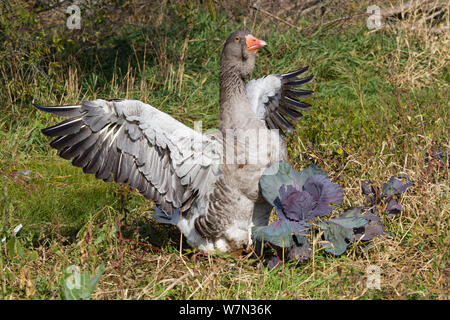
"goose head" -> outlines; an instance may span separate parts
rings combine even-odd
[[[252,74],[255,64],[256,51],[266,45],[266,42],[255,37],[247,30],[239,30],[232,33],[227,39],[222,52],[221,61],[221,70],[232,70],[239,73],[239,74],[242,79],[246,79]]]

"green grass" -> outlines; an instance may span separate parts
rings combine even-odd
[[[310,235],[315,251],[312,259],[300,265],[288,264],[270,271],[256,254],[227,254],[203,255],[189,248],[174,227],[156,224],[151,217],[153,204],[122,186],[99,181],[57,156],[39,130],[58,120],[31,107],[32,101],[44,105],[67,104],[98,98],[134,98],[149,103],[192,127],[195,121],[202,120],[204,130],[218,126],[218,64],[224,37],[244,24],[241,16],[218,11],[213,14],[202,6],[165,8],[162,24],[137,23],[131,26],[126,21],[113,33],[105,22],[97,27],[105,32],[91,32],[90,17],[86,18],[86,29],[72,34],[60,27],[52,34],[43,22],[35,31],[28,28],[41,18],[34,9],[15,0],[16,7],[24,7],[23,11],[7,11],[0,22],[5,26],[5,16],[21,13],[14,26],[24,30],[23,43],[16,41],[14,33],[4,33],[4,48],[19,48],[29,53],[25,59],[6,58],[0,62],[2,111],[0,118],[0,205],[2,234],[23,223],[15,245],[0,244],[0,299],[62,299],[60,280],[66,267],[76,265],[92,274],[103,261],[106,267],[92,299],[448,299],[449,242],[448,160],[440,172],[433,164],[425,165],[425,152],[437,147],[448,153],[449,141],[448,71],[437,66],[428,73],[420,72],[425,64],[450,59],[446,53],[423,60],[423,56],[431,55],[428,40],[387,27],[371,33],[360,20],[344,28],[308,33],[274,26],[273,21],[259,19],[252,32],[270,44],[259,52],[254,77],[290,71],[308,64],[317,78],[310,87],[317,92],[309,101],[315,107],[306,113],[289,139],[290,162],[299,169],[313,162],[325,170],[345,191],[343,207],[363,205],[359,181],[369,178],[379,184],[400,173],[406,173],[416,184],[402,197],[403,213],[384,222],[393,236],[375,241],[375,246],[363,255],[355,246],[340,257],[327,256],[319,247],[320,235]],[[382,273],[382,290],[367,289],[365,269],[371,264],[380,266]],[[305,18],[298,22],[306,28],[316,20]],[[37,43],[33,32],[41,32],[42,41]],[[404,46],[403,37],[410,40],[410,47]],[[97,17],[110,14],[98,10]],[[418,59],[413,52],[424,52]],[[97,41],[86,39],[88,33]],[[8,49],[0,53],[5,57]]]

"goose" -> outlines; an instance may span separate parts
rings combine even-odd
[[[219,130],[202,133],[183,124],[160,110],[140,101],[123,99],[83,101],[76,105],[46,107],[34,104],[39,109],[67,119],[42,131],[44,135],[55,138],[49,145],[59,151],[59,156],[72,161],[73,166],[81,167],[83,171],[107,182],[125,183],[136,189],[147,199],[155,202],[155,221],[176,225],[190,246],[204,252],[220,251],[229,252],[250,248],[252,244],[251,230],[253,226],[267,225],[272,207],[261,195],[259,181],[266,169],[275,163],[287,160],[286,134],[294,130],[295,123],[303,116],[301,111],[309,109],[311,105],[298,99],[313,95],[312,90],[301,90],[297,88],[313,80],[313,74],[301,79],[297,77],[308,71],[309,66],[284,74],[272,74],[246,82],[254,69],[256,54],[259,49],[266,46],[266,42],[255,37],[247,30],[234,31],[227,39],[221,55],[219,76],[220,90],[220,107]]]

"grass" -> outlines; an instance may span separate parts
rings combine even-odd
[[[434,160],[425,164],[426,153],[439,148],[445,152],[449,150],[448,33],[435,37],[425,32],[412,32],[403,26],[408,20],[385,25],[381,30],[371,31],[365,27],[365,17],[324,30],[312,28],[317,20],[314,16],[301,18],[298,22],[306,31],[279,25],[253,12],[250,16],[220,10],[206,2],[191,6],[177,1],[165,8],[163,3],[142,11],[137,9],[118,22],[120,29],[103,22],[113,13],[99,9],[85,19],[84,29],[70,33],[61,26],[53,31],[37,12],[41,9],[13,0],[11,10],[3,10],[2,28],[18,14],[14,27],[22,30],[23,42],[7,32],[0,39],[4,43],[0,65],[2,112],[0,116],[0,202],[2,235],[22,223],[15,245],[0,245],[0,299],[63,299],[60,280],[67,266],[74,265],[93,274],[100,263],[105,263],[105,270],[91,298],[96,299],[448,299],[449,249],[449,207],[448,158],[439,171]],[[376,240],[373,247],[364,254],[354,245],[341,257],[327,256],[320,248],[320,234],[310,236],[315,249],[312,259],[300,265],[288,263],[271,271],[256,254],[228,254],[204,255],[187,247],[176,228],[156,224],[151,217],[153,204],[125,187],[96,180],[57,156],[39,130],[54,123],[57,119],[32,109],[32,101],[45,105],[66,104],[97,98],[131,98],[150,103],[192,127],[195,120],[202,120],[204,129],[217,127],[218,117],[218,63],[224,37],[244,25],[270,45],[259,53],[254,77],[289,71],[308,64],[317,79],[311,87],[318,93],[309,100],[314,106],[299,123],[297,129],[289,138],[290,161],[298,170],[313,162],[326,171],[332,180],[345,189],[343,208],[364,204],[360,189],[360,180],[369,179],[381,185],[392,175],[405,173],[416,183],[402,198],[403,212],[393,218],[383,217],[390,237]],[[366,268],[372,264],[381,267],[381,290],[367,288]],[[364,4],[341,6],[351,14],[365,12]],[[151,26],[145,19],[147,14],[162,19]],[[100,34],[90,29],[99,18]],[[17,51],[17,56],[7,55],[9,47]]]

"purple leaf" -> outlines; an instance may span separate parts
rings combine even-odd
[[[288,258],[292,260],[297,260],[300,262],[304,261],[308,259],[312,256],[312,249],[310,245],[305,236],[301,236],[301,237],[297,236],[296,239],[296,244],[290,249],[288,254]]]
[[[299,189],[303,187],[309,177],[316,176],[316,175],[328,177],[325,171],[314,164],[310,164],[309,166],[304,169],[300,172],[300,178],[297,182],[297,186]]]
[[[408,183],[404,184],[399,180],[393,176],[392,175],[390,179],[388,182],[384,183],[382,187],[383,191],[382,192],[383,196],[389,197],[394,195],[396,194],[400,194],[406,191],[409,187],[413,185],[413,183]]]
[[[335,208],[330,204],[341,205],[343,198],[343,189],[337,184],[331,182],[327,176],[319,175],[315,175],[308,178],[305,183],[303,187],[303,191],[308,192],[312,197],[314,201],[317,205],[313,208],[309,215],[311,219],[315,217],[321,217],[331,212]]]
[[[292,246],[294,242],[293,236],[298,236],[305,235],[310,226],[310,225],[302,221],[298,222],[285,219],[281,219],[274,222],[268,226],[260,226],[252,228],[252,234],[255,239],[268,241],[272,244],[277,246],[286,248]]]
[[[347,210],[340,216],[327,222],[322,222],[318,224],[324,231],[324,236],[325,240],[330,242],[330,244],[324,244],[325,251],[337,255],[344,253],[348,245],[355,239],[366,241],[380,235],[384,234],[384,226],[380,217],[367,212],[362,215],[363,208],[359,207],[355,207]]]
[[[278,267],[282,265],[282,263],[281,259],[277,256],[273,256],[268,262],[268,268],[271,269]]]
[[[331,221],[327,222],[319,222],[319,227],[323,230],[324,234],[324,238],[327,242],[322,245],[325,251],[334,255],[338,256],[344,253],[348,245],[352,242],[354,238],[354,234],[352,229],[346,228],[342,226]]]
[[[298,184],[295,182],[300,180],[301,176],[300,172],[298,172],[287,162],[280,161],[274,164],[265,170],[260,180],[260,185],[262,194],[266,201],[274,205],[276,204],[274,202],[278,196],[279,198],[279,190],[282,185],[290,185],[294,186]]]
[[[309,214],[317,205],[317,203],[309,193],[304,191],[300,191],[296,189],[292,186],[287,186],[283,185],[279,191],[281,199],[280,201],[281,207],[277,207],[277,212],[281,219],[287,219],[296,221],[307,220],[309,219]]]
[[[264,171],[259,183],[260,183],[261,191],[264,198],[273,205],[276,198],[280,196],[279,191],[282,185],[292,186],[298,190],[301,190],[306,180],[313,175],[322,175],[326,176],[325,172],[314,164],[312,164],[300,172],[297,171],[287,162],[282,161],[275,163]]]
[[[314,175],[307,178],[301,191],[292,186],[288,186],[282,185],[279,190],[280,197],[275,202],[277,212],[281,219],[287,219],[297,221],[309,220],[326,215],[331,212],[334,208],[331,204],[341,204],[343,197],[343,190],[336,184],[331,182],[326,176],[320,175]]]
[[[391,198],[386,208],[386,211],[388,215],[395,215],[399,213],[404,210],[403,209],[402,206],[399,204],[397,199],[393,198]]]
[[[361,184],[361,189],[362,193],[368,201],[371,207],[375,206],[381,202],[381,191],[379,187],[374,185],[372,181],[368,180],[369,181],[362,181]]]
[[[360,207],[355,207],[357,208],[352,208],[346,211],[348,216],[351,212],[355,217],[359,217],[367,221],[367,223],[360,227],[352,228],[357,231],[355,231],[355,239],[360,240],[366,241],[371,239],[377,236],[384,234],[384,225],[381,218],[378,216],[369,212],[365,212],[364,214],[361,214],[364,209]]]
[[[355,238],[359,240],[366,241],[370,240],[373,238],[384,234],[384,226],[382,223],[378,222],[370,222],[369,224],[365,226],[363,230],[364,230],[363,233],[357,233],[355,234]]]
[[[330,220],[330,222],[332,222],[341,226],[345,228],[351,229],[358,228],[362,227],[368,223],[368,221],[369,220],[365,219],[365,216],[361,215],[362,208],[358,207],[354,207],[346,210],[343,214],[336,218]]]
[[[383,220],[378,216],[369,212],[366,212],[362,215],[360,215],[370,223],[371,222],[380,222]],[[360,208],[359,206],[359,208],[361,211],[365,209],[364,208]]]

